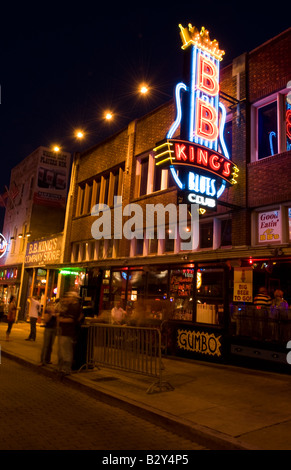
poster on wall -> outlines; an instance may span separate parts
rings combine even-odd
[[[68,187],[68,183],[70,168],[71,155],[66,152],[54,152],[46,150],[43,150],[39,158],[37,176],[34,195],[34,203],[42,205],[57,206],[65,207],[66,199]]]
[[[235,302],[242,302],[253,303],[253,269],[250,267],[240,267],[238,268],[234,268],[234,278],[233,301]]]
[[[273,210],[275,211],[262,212],[258,213],[258,243],[268,243],[274,241],[281,241],[281,214],[279,210]]]

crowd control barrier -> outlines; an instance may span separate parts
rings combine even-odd
[[[146,375],[158,379],[148,388],[147,393],[151,393],[159,391],[173,390],[173,388],[169,383],[162,380],[162,372],[164,368],[162,363],[161,350],[161,331],[155,328],[124,326],[104,324],[95,324],[89,326],[87,341],[87,354],[86,367],[88,368],[102,365],[108,367]]]

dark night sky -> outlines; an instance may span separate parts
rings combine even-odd
[[[57,142],[66,150],[71,151],[90,147],[111,133],[123,128],[133,119],[148,112],[172,97],[175,84],[181,78],[183,54],[180,41],[178,23],[186,26],[189,22],[198,27],[205,26],[210,32],[211,39],[217,38],[220,47],[226,51],[222,66],[230,63],[233,58],[252,49],[288,28],[290,24],[290,16],[283,6],[277,9],[274,3],[270,6],[264,1],[218,2],[183,2],[119,2],[116,7],[114,2],[94,2],[66,3],[22,2],[22,6],[1,7],[0,46],[1,65],[0,70],[1,97],[0,112],[0,152],[1,158],[0,191],[10,182],[10,169],[40,145],[49,146]],[[140,98],[135,91],[140,81],[147,81],[154,89],[148,98]],[[74,128],[84,128],[90,135],[81,148],[73,137]],[[102,119],[102,111],[111,107],[117,114],[114,124],[107,125]]]

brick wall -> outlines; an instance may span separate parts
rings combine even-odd
[[[249,53],[249,68],[248,77],[249,99],[251,103],[268,95],[286,87],[287,83],[291,78],[290,76],[291,64],[291,28],[266,43],[260,47]]]
[[[257,162],[250,163],[248,166],[248,203],[249,207],[257,207],[291,200],[291,151],[289,151],[284,153],[269,157]]]

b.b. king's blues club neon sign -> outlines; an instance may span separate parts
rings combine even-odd
[[[203,27],[201,31],[189,24],[187,29],[180,25],[180,34],[182,41],[182,48],[185,52],[186,66],[185,83],[181,82],[176,85],[175,92],[176,118],[167,134],[166,139],[156,145],[155,152],[155,164],[164,168],[170,168],[171,173],[182,197],[184,203],[196,203],[205,209],[215,209],[218,200],[228,185],[235,185],[239,169],[231,160],[224,139],[224,132],[226,120],[226,110],[224,106],[219,100],[219,67],[224,51],[220,50],[216,40],[210,41],[209,32]],[[180,125],[180,140],[173,138]]]

